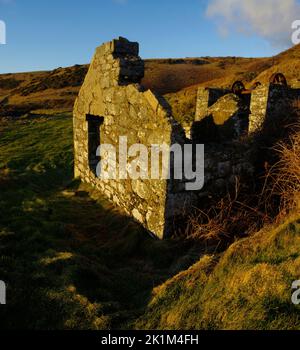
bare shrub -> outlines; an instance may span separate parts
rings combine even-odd
[[[238,178],[236,178],[236,183],[235,190],[227,193],[227,195],[214,203],[210,203],[207,210],[196,210],[195,214],[191,216],[187,228],[186,233],[187,239],[193,239],[204,242],[208,244],[214,244],[223,241],[230,242],[238,238],[250,235],[260,229],[263,225],[272,221],[271,217],[265,212],[260,210],[257,204],[260,200],[260,196],[254,193],[245,191],[245,187],[242,187]]]
[[[265,194],[269,199],[275,196],[280,196],[280,212],[279,219],[299,207],[300,193],[300,124],[293,126],[294,132],[288,140],[280,142],[274,147],[274,151],[280,156],[280,160],[270,169],[266,179],[266,187]]]
[[[210,244],[222,243],[229,243],[240,237],[248,236],[257,232],[264,226],[276,221],[280,221],[291,212],[300,209],[300,135],[299,108],[281,120],[281,124],[270,122],[265,129],[250,142],[257,148],[256,167],[256,173],[253,184],[243,184],[237,179],[234,191],[229,191],[224,198],[212,201],[201,210],[196,210],[195,214],[190,217],[186,231],[186,237]],[[298,124],[294,123],[298,118]]]

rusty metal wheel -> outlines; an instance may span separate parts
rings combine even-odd
[[[244,83],[240,81],[236,81],[232,86],[232,92],[237,95],[241,95],[246,89]]]
[[[275,73],[271,76],[270,81],[270,83],[273,84],[285,86],[288,86],[286,77],[281,73]]]

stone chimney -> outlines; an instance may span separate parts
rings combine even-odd
[[[103,84],[104,84],[103,88],[111,87],[111,83],[113,86],[122,85],[126,85],[134,83],[140,83],[140,82],[144,76],[144,62],[139,56],[139,44],[136,42],[131,42],[124,38],[120,37],[119,38],[105,44],[97,48],[96,55],[97,60],[94,60],[93,64],[97,65],[100,63],[102,71],[104,75]]]

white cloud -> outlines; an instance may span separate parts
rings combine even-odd
[[[217,20],[217,24],[221,34],[225,35],[232,31],[251,34],[255,34],[267,40],[274,46],[282,47],[291,46],[291,42],[292,24],[296,19],[300,19],[300,3],[296,0],[209,0],[208,6],[206,10],[206,16]]]

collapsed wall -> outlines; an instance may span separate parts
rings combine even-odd
[[[210,194],[232,187],[237,179],[247,180],[253,178],[257,156],[254,142],[241,142],[241,137],[246,136],[249,141],[255,135],[268,129],[269,122],[279,128],[290,115],[293,109],[299,102],[300,90],[289,87],[284,78],[285,84],[273,82],[263,85],[258,83],[250,90],[243,90],[236,94],[231,90],[199,87],[197,95],[195,120],[192,126],[191,139],[193,143],[205,143],[205,190],[209,189]],[[285,77],[280,73],[273,76]]]
[[[234,140],[238,139],[244,134],[248,132],[248,125],[250,109],[250,101],[249,96],[238,96],[229,90],[213,88],[206,88],[200,87],[198,90],[197,96],[195,120],[192,127],[191,135],[194,142],[207,143],[218,143],[231,142]]]
[[[185,191],[183,185],[180,181],[159,179],[151,180],[146,178],[134,180],[130,178],[100,179],[96,172],[99,159],[96,155],[97,147],[101,144],[108,144],[114,146],[117,152],[117,160],[120,156],[119,145],[120,137],[127,137],[128,147],[136,144],[145,145],[149,150],[152,145],[160,145],[165,144],[171,146],[175,144],[183,145],[185,141],[184,131],[180,125],[175,121],[167,104],[160,98],[154,95],[150,90],[144,91],[139,83],[144,74],[144,64],[138,55],[139,45],[122,38],[103,45],[97,49],[84,82],[74,106],[74,137],[75,159],[75,176],[81,178],[84,182],[92,184],[108,198],[159,238],[164,238],[172,232],[172,223],[177,212],[181,212],[192,205],[193,195]],[[166,162],[171,163],[170,153]]]
[[[269,84],[263,84],[258,83],[250,90],[241,90],[239,94],[235,93],[231,90],[212,88],[205,88],[201,87],[198,89],[197,98],[195,120],[193,127],[192,137],[197,141],[214,142],[231,141],[245,134],[253,134],[262,131],[268,122],[277,122],[280,126],[280,121],[285,118],[299,101],[300,97],[300,90],[289,87],[283,75],[279,73],[273,75]],[[279,82],[273,82],[273,77],[283,77],[285,83]]]

